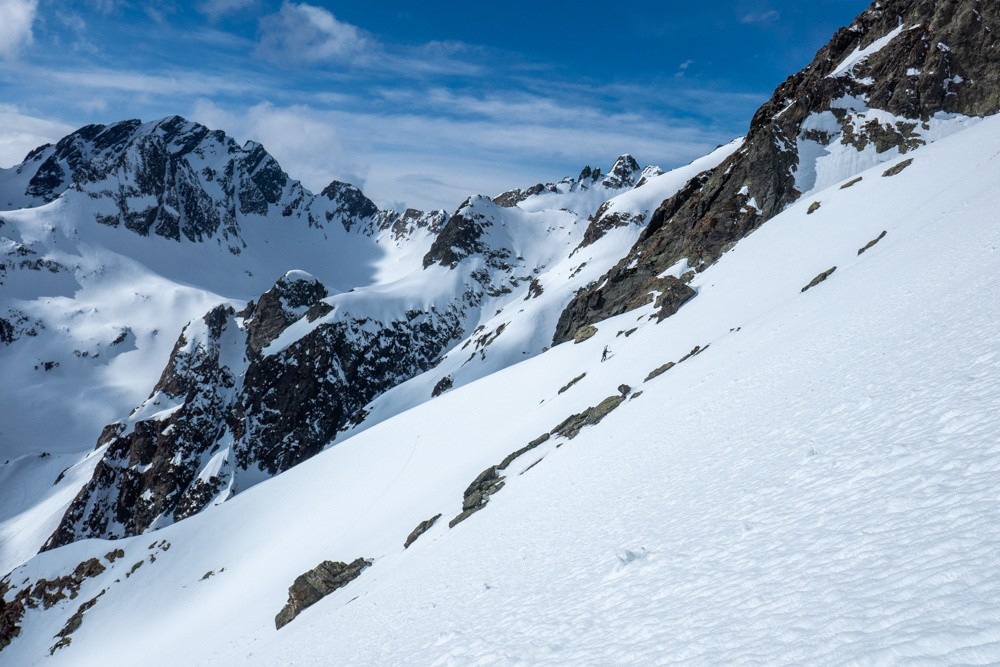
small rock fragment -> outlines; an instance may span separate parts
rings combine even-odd
[[[813,287],[824,281],[835,271],[837,267],[835,266],[823,272],[818,275],[808,284],[800,290],[804,292]]]

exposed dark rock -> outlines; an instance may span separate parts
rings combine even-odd
[[[677,363],[679,364],[685,361],[690,358],[699,354],[708,349],[709,345],[703,347],[699,346],[695,346],[692,350],[680,358]]]
[[[512,462],[525,453],[537,447],[550,439],[550,433],[545,433],[531,441],[525,446],[508,455],[497,467],[500,470],[505,470]]]
[[[543,294],[544,290],[542,286],[539,281],[535,278],[531,278],[529,285],[528,292],[524,300],[526,301],[530,299],[539,297]]]
[[[617,388],[623,398],[628,396],[632,392],[632,388],[626,384],[622,384]]]
[[[377,206],[356,187],[350,184],[337,181],[333,181],[319,194],[335,205],[326,211],[325,215],[328,222],[339,216],[345,223],[345,227],[350,230],[353,223],[376,216],[379,212]]]
[[[668,275],[661,278],[656,276],[650,278],[637,268],[632,270],[612,271],[608,276],[608,280],[602,289],[584,289],[575,297],[561,314],[557,324],[553,345],[572,338],[576,339],[579,329],[590,331],[591,325],[583,323],[588,317],[587,313],[600,312],[604,314],[602,319],[630,311],[653,302],[653,291],[660,292],[656,305],[659,310],[657,314],[659,320],[674,313],[688,300],[696,295],[695,291],[678,278]]]
[[[908,159],[904,160],[883,172],[882,177],[889,177],[897,175],[913,163],[913,157]]]
[[[802,293],[826,280],[836,269],[837,267],[835,266],[819,274],[814,278],[805,286],[801,290]]]
[[[590,245],[606,235],[608,231],[631,224],[641,224],[645,222],[646,216],[641,213],[632,213],[617,211],[611,213],[612,199],[602,204],[591,218],[591,222],[585,231],[579,247],[585,247]]]
[[[0,581],[0,652],[22,631],[19,623],[28,609],[35,609],[40,606],[44,609],[48,609],[62,600],[76,598],[84,581],[100,574],[106,569],[95,557],[79,563],[72,573],[52,580],[39,579],[33,583],[29,580],[15,588],[10,584],[9,575]]]
[[[137,421],[129,430],[122,424],[106,427],[97,446],[108,442],[108,447],[89,482],[81,489],[42,550],[54,548],[84,536],[119,537],[142,532],[163,514],[179,520],[201,510],[223,487],[222,480],[208,481],[197,479],[201,457],[224,435],[237,381],[232,370],[221,362],[220,355],[225,354],[223,337],[228,332],[242,343],[243,335],[239,330],[231,307],[219,306],[208,313],[201,322],[192,323],[182,333],[149,400],[182,404],[168,418]],[[109,529],[116,524],[124,529],[121,533]],[[203,326],[203,333],[195,333]]]
[[[448,215],[445,211],[437,210],[426,212],[409,208],[401,214],[394,211],[384,211],[379,213],[378,225],[380,229],[389,229],[394,239],[401,240],[408,238],[413,235],[416,231],[425,229],[431,233],[437,235],[449,219]]]
[[[71,643],[71,639],[70,635],[78,629],[82,624],[85,612],[95,606],[100,598],[106,593],[106,589],[101,591],[96,596],[81,604],[75,613],[70,616],[63,628],[55,635],[61,639],[50,649],[50,655],[54,654],[56,650],[63,648]]]
[[[606,187],[612,189],[618,189],[634,186],[637,178],[641,170],[638,164],[632,156],[628,154],[624,154],[618,158],[607,175],[604,178],[601,183]]]
[[[717,260],[730,247],[801,196],[794,182],[799,163],[797,144],[800,137],[827,143],[838,139],[856,148],[872,143],[889,160],[894,146],[902,153],[919,144],[920,123],[939,112],[986,116],[1000,111],[1000,69],[996,65],[994,36],[1000,32],[1000,4],[983,2],[938,2],[934,0],[878,0],[859,16],[849,28],[840,29],[807,68],[785,80],[754,116],[742,147],[717,167],[696,177],[658,208],[630,252],[593,286],[580,291],[563,312],[553,338],[554,345],[567,340],[581,327],[646,304],[655,280],[679,260],[687,258],[691,266],[701,267]],[[830,76],[838,65],[858,48],[865,48],[903,24],[904,30],[883,48],[856,65],[851,76]],[[867,98],[867,107],[885,110],[903,119],[891,125],[857,120],[858,110],[844,108],[837,100]],[[831,112],[843,129],[834,137],[805,136],[802,123],[814,113]],[[746,206],[743,188],[753,193],[760,210]],[[916,78],[907,74],[912,67],[921,72]]]
[[[578,376],[569,381],[569,382],[558,390],[557,394],[562,394],[586,376],[586,373],[583,373]]]
[[[498,474],[499,466],[490,466],[476,477],[466,490],[463,499],[463,511],[449,522],[449,527],[453,527],[486,506],[490,496],[499,491],[504,485],[504,477]]]
[[[887,233],[884,229],[876,238],[871,240],[864,246],[857,251],[858,256],[862,254],[879,242],[880,240],[886,236]]]
[[[845,189],[849,188],[862,181],[864,177],[857,177],[841,185],[840,189]]]
[[[818,200],[815,202],[811,203],[809,207],[808,206],[807,214],[811,214],[813,213],[820,208],[821,204]]]
[[[446,375],[437,382],[432,390],[432,397],[436,397],[448,390],[451,389],[454,383],[452,378],[450,375]]]
[[[667,276],[654,283],[654,288],[661,290],[654,303],[654,307],[657,311],[656,316],[658,322],[676,313],[682,305],[695,296],[696,292],[680,279],[671,276]]]
[[[289,590],[289,598],[287,603],[275,617],[275,625],[278,630],[288,624],[304,610],[328,595],[345,586],[358,577],[373,561],[361,557],[350,563],[324,561],[314,568],[296,578]]]
[[[574,343],[581,343],[593,337],[599,331],[594,325],[584,325],[577,330],[574,335]]]
[[[463,259],[473,254],[484,252],[487,248],[480,240],[484,230],[483,221],[469,210],[472,200],[468,199],[447,222],[423,259],[424,268],[437,264],[453,268]]]
[[[420,522],[408,536],[404,543],[404,549],[408,548],[415,541],[434,525],[438,519],[443,515],[438,514],[428,519]]]
[[[278,336],[290,325],[299,319],[324,298],[329,295],[326,287],[317,279],[301,272],[290,272],[277,281],[274,286],[262,295],[245,320],[247,335],[247,347],[252,354],[258,353]]]
[[[267,415],[267,419],[231,419],[236,442],[236,463],[242,469],[258,468],[270,475],[277,474],[316,454],[374,398],[397,384],[430,368],[446,344],[462,331],[456,313],[409,311],[404,319],[383,322],[367,319],[346,319],[322,325],[279,353],[252,360],[246,371],[243,389],[233,409],[235,415]]]
[[[606,188],[619,189],[635,186],[641,170],[632,156],[626,154],[619,157],[609,172],[599,183]],[[525,189],[513,189],[496,196],[491,201],[502,207],[513,207],[530,197],[546,192],[559,192],[556,184],[544,184],[540,183]],[[566,178],[560,184],[570,187],[586,189],[601,178],[602,174],[600,168],[593,169],[588,165],[583,168],[576,179]],[[593,232],[594,238],[590,239],[586,237],[582,245],[587,245],[614,226],[625,224],[629,221],[641,222],[641,217],[627,220],[628,216],[602,220],[600,212],[592,218],[604,230]]]
[[[618,407],[625,399],[620,394],[608,397],[596,406],[589,407],[581,413],[573,414],[554,428],[549,433],[571,439],[575,438],[584,427],[597,424],[612,411]]]
[[[644,381],[648,381],[664,373],[669,370],[676,365],[675,362],[668,362],[653,370],[647,375]]]
[[[542,184],[540,183],[523,190],[517,189],[507,191],[493,198],[494,202],[503,207],[510,208],[530,197],[547,191],[552,192],[556,191],[555,185],[551,184]]]
[[[8,321],[6,319],[0,318],[0,343],[9,344],[15,341],[14,326]]]
[[[105,555],[105,559],[112,563],[116,560],[125,556],[124,550],[120,548],[108,552]]]
[[[90,125],[72,133],[54,145],[35,150],[18,168],[32,174],[24,194],[34,206],[49,202],[70,190],[111,204],[110,210],[95,214],[94,220],[100,224],[129,230],[144,236],[154,235],[174,240],[202,241],[213,238],[235,255],[246,247],[240,224],[249,216],[279,215],[319,227],[334,220],[349,230],[361,224],[371,229],[381,212],[354,186],[334,181],[319,195],[313,195],[286,174],[261,145],[249,141],[242,147],[225,134],[175,116],[151,123],[132,120],[106,125]]]

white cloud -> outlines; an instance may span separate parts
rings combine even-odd
[[[269,102],[260,103],[239,114],[227,110],[208,100],[198,100],[192,112],[191,119],[213,128],[222,130],[240,141],[249,139],[261,143],[278,161],[291,177],[301,181],[311,190],[318,192],[333,180],[349,182],[359,187],[364,187],[364,170],[353,156],[345,150],[341,136],[336,127],[323,114],[301,106],[277,107]]]
[[[59,84],[62,90],[73,90],[76,95],[93,93],[84,91],[97,90],[107,94],[113,92],[131,93],[152,96],[188,96],[230,94],[260,94],[268,88],[263,82],[234,74],[209,74],[188,70],[168,71],[155,74],[147,74],[133,70],[113,69],[53,69],[21,64],[18,68],[18,73],[35,81],[46,81]]]
[[[307,4],[290,2],[286,0],[277,13],[260,18],[260,40],[258,53],[275,62],[317,62],[326,61],[355,62],[366,59],[377,46],[373,38],[354,25],[340,21],[328,10]]]
[[[397,205],[401,201],[412,207],[453,209],[470,194],[479,193],[493,195],[513,187],[521,187],[577,174],[583,165],[596,163],[608,168],[616,156],[627,151],[665,167],[681,165],[706,153],[729,137],[694,125],[684,125],[636,114],[603,114],[598,110],[516,95],[506,100],[500,93],[481,100],[440,90],[429,92],[435,103],[459,113],[461,117],[447,116],[427,108],[414,108],[398,95],[400,112],[391,113],[342,109],[319,109],[304,105],[280,106],[265,102],[239,112],[228,111],[206,100],[196,104],[191,118],[243,140],[252,139],[263,144],[289,174],[317,193],[333,179],[354,183],[381,206]]]
[[[38,0],[0,0],[0,57],[7,60],[17,57],[22,47],[33,42],[32,28],[37,12]]]
[[[775,22],[780,19],[780,13],[776,10],[768,10],[748,13],[741,17],[740,22],[746,24],[766,24]]]
[[[8,167],[21,163],[28,152],[46,143],[53,143],[76,129],[62,123],[23,114],[15,107],[8,105],[0,105],[0,167]]]
[[[198,4],[198,10],[214,21],[225,15],[249,9],[254,7],[258,4],[257,0],[204,0]]]
[[[94,7],[98,11],[105,14],[109,14],[117,10],[120,6],[124,4],[125,0],[89,0],[88,4]]]

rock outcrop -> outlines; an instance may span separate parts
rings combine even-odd
[[[447,344],[462,333],[461,318],[456,309],[407,310],[384,320],[334,310],[325,300],[329,290],[315,278],[301,271],[290,271],[256,301],[237,314],[231,306],[220,306],[186,326],[151,396],[126,421],[106,426],[97,447],[108,446],[91,479],[79,492],[43,549],[49,549],[87,537],[118,538],[179,521],[264,479],[280,473],[320,452],[342,429],[364,418],[364,406],[383,392],[431,367]],[[303,329],[283,343],[279,337],[295,323]]]
[[[275,617],[275,628],[279,629],[288,624],[304,610],[357,578],[374,561],[367,559],[359,558],[350,563],[326,561],[296,578],[289,590],[288,602]]]
[[[52,579],[41,578],[33,582],[29,579],[16,586],[6,578],[0,580],[0,652],[21,633],[21,620],[28,610],[37,608],[48,609],[66,599],[76,599],[85,580],[95,577],[105,571],[106,567],[96,558],[91,558],[78,564],[71,573]],[[77,628],[73,627],[64,635],[56,635],[64,638]],[[82,622],[82,613],[87,610],[81,606],[79,622]]]
[[[935,114],[986,115],[1000,111],[1000,69],[995,58],[996,35],[1000,33],[1000,6],[988,1],[940,2],[933,0],[878,0],[846,28],[841,29],[806,68],[786,80],[754,116],[743,147],[717,167],[698,176],[658,208],[632,249],[603,279],[577,295],[562,314],[552,343],[567,341],[582,326],[649,303],[663,273],[682,258],[699,269],[715,261],[734,244],[816,184],[813,160],[799,149],[806,144],[863,152],[872,164],[885,161],[925,143],[925,132],[943,119]]]
[[[404,543],[404,549],[409,548],[415,541],[432,527],[441,516],[440,513],[432,517],[419,523],[407,537]]]

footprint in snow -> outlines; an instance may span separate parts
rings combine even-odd
[[[624,549],[618,552],[612,565],[612,570],[607,578],[616,578],[626,571],[634,569],[636,565],[641,565],[649,560],[651,553],[642,546],[635,550],[629,549]]]

